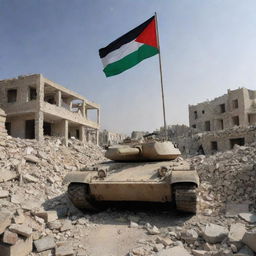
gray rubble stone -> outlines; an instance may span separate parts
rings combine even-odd
[[[184,247],[178,246],[174,246],[176,247],[169,248],[161,251],[157,253],[157,256],[191,256],[191,255]]]
[[[236,256],[254,256],[254,254],[252,250],[246,246],[245,246],[241,248],[238,253],[234,254]]]
[[[203,229],[202,231],[202,235],[205,241],[213,244],[216,243],[222,242],[224,238],[228,235],[228,229],[222,226],[214,224],[207,224]]]
[[[182,231],[180,233],[180,238],[185,241],[185,242],[189,244],[193,243],[198,239],[198,235],[196,231],[192,229],[188,230]]]
[[[69,246],[65,245],[61,246],[56,248],[55,256],[73,256],[74,254],[73,248]]]
[[[164,245],[164,246],[168,246],[174,243],[173,242],[169,237],[157,237],[156,239],[156,243],[160,243]]]
[[[232,245],[233,243],[239,250],[242,246],[242,239],[246,231],[245,225],[241,223],[233,223],[232,225],[231,223],[230,230],[228,236],[229,241]]]
[[[50,236],[47,236],[38,240],[34,241],[34,244],[36,248],[37,252],[40,252],[55,248],[55,243],[54,238]]]
[[[256,223],[256,215],[249,213],[240,213],[239,216],[241,218],[247,222],[250,223]]]
[[[52,222],[58,219],[58,216],[56,211],[52,210],[50,211],[36,212],[35,215],[43,219],[45,219],[43,220],[47,223],[48,222]]]
[[[151,235],[155,235],[160,234],[160,230],[155,226],[151,227],[153,228],[147,228],[148,233]]]
[[[245,244],[251,249],[255,252],[256,252],[256,231],[254,232],[246,232],[243,237],[242,240],[243,243]]]

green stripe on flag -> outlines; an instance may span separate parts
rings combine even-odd
[[[132,67],[139,63],[143,60],[147,58],[151,57],[159,53],[159,50],[156,48],[145,44],[138,48],[138,50],[128,55],[121,59],[106,66],[103,71],[107,77],[113,76],[119,74]]]

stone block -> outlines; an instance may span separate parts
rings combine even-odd
[[[0,172],[0,183],[3,182],[4,182],[14,179],[18,177],[18,175],[15,171],[3,170],[1,171]]]
[[[34,244],[36,248],[37,252],[40,252],[55,248],[55,243],[54,238],[50,236],[47,236],[38,240],[34,241]]]
[[[18,234],[23,236],[26,237],[30,237],[32,233],[32,228],[31,228],[28,226],[24,224],[13,224],[9,227],[10,231],[11,231]]]
[[[254,232],[246,232],[243,237],[242,240],[243,243],[245,244],[251,249],[255,252],[256,252],[256,231]]]
[[[256,223],[256,215],[249,213],[240,213],[239,216],[241,218],[247,222],[252,224],[255,223]]]
[[[240,223],[233,223],[235,224],[231,224],[230,229],[228,236],[229,242],[233,244],[239,249],[242,247],[242,239],[246,231],[245,225]]]
[[[74,254],[74,252],[72,247],[63,245],[64,246],[61,246],[57,248],[56,249],[55,256],[73,256]]]
[[[35,215],[39,217],[44,219],[46,223],[48,222],[52,222],[58,219],[58,216],[56,211],[45,211],[43,212],[36,212]]]
[[[15,245],[9,245],[4,243],[0,243],[0,256],[27,256],[32,250],[32,237],[28,237],[30,238],[19,238]]]
[[[224,227],[219,225],[213,224],[207,224],[205,228],[202,231],[202,235],[205,241],[213,244],[216,243],[222,242],[227,235],[228,235],[228,231],[227,228]]]
[[[17,234],[12,232],[8,230],[7,229],[4,233],[3,238],[3,242],[8,244],[13,245],[18,241],[18,236]]]

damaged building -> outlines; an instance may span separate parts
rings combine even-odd
[[[224,151],[232,149],[235,144],[240,145],[250,144],[255,141],[256,137],[256,91],[245,88],[239,88],[235,90],[228,90],[227,93],[210,101],[203,102],[196,105],[189,105],[189,124],[193,131],[193,132],[189,138],[180,136],[174,139],[178,142],[180,148],[188,154],[193,154],[203,152],[207,154],[211,154],[220,151]]]
[[[92,141],[98,144],[99,137],[100,117],[100,107],[98,104],[91,102],[84,97],[46,78],[39,74],[32,74],[34,75],[22,76],[15,78],[0,81],[0,102],[1,108],[6,112],[6,129],[9,135],[21,138],[42,140],[44,136],[54,136],[65,137],[66,144],[69,137],[74,137],[82,141]],[[88,112],[91,112],[94,116],[93,120],[89,120]]]
[[[105,128],[103,131],[100,131],[99,138],[99,145],[101,146],[105,146],[117,144],[121,143],[127,136],[123,134],[118,133],[106,130]]]
[[[256,91],[243,88],[239,88],[235,90],[228,90],[226,94],[213,100],[200,103],[196,105],[189,105],[189,123],[190,127],[195,128],[198,132],[213,131],[222,130],[231,128],[235,126],[240,126],[245,127],[256,124]]]

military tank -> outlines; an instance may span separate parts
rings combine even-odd
[[[197,172],[185,161],[180,157],[181,153],[170,141],[157,141],[153,140],[140,143],[133,143],[129,145],[118,145],[109,147],[104,155],[111,161],[109,161],[87,168],[82,171],[72,172],[66,175],[64,179],[64,183],[69,183],[68,188],[68,195],[73,204],[78,208],[82,210],[97,210],[104,204],[111,201],[130,201],[153,202],[175,202],[177,209],[184,212],[196,213],[197,208],[197,195],[196,191],[199,184],[199,178]]]

